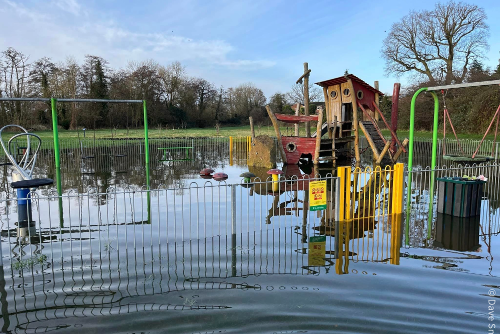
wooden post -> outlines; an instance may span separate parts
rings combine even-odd
[[[379,104],[379,94],[377,93],[375,93],[375,102],[378,108]],[[374,88],[377,90],[379,90],[379,81],[375,81],[374,84]],[[375,119],[377,121],[379,121],[379,115],[376,113],[374,113]]]
[[[394,85],[392,99],[391,120],[391,128],[393,133],[391,143],[391,152],[394,154],[396,151],[395,142],[396,144],[396,139],[395,134],[397,134],[398,111],[398,107],[400,88],[400,83],[395,83]],[[446,122],[446,120],[443,121]]]
[[[319,163],[319,159],[321,144],[321,135],[322,121],[323,111],[321,108],[318,115],[317,129],[316,132],[316,142],[314,158],[314,164],[318,164]]]
[[[376,161],[377,161],[379,157],[379,153],[372,138],[368,135],[368,131],[366,129],[363,124],[360,124],[361,129],[362,129],[365,134],[365,136],[373,152],[375,162]],[[356,164],[357,164],[361,161],[356,158]],[[358,153],[360,152],[358,151],[357,151]]]
[[[359,147],[359,128],[358,115],[357,109],[356,96],[352,81],[351,79],[348,79],[349,88],[351,92],[352,98],[352,105],[353,119],[354,137],[355,135],[354,144],[355,154],[356,164],[359,164],[361,160],[360,158]]]
[[[310,72],[308,68],[308,62],[304,63],[304,73],[306,74],[304,77],[304,97],[305,115],[309,117],[309,92],[308,88],[309,82],[309,74]],[[309,121],[305,123],[306,131],[305,137],[311,137],[310,125]]]
[[[336,148],[335,141],[337,126],[337,116],[334,116],[333,124],[332,139],[332,154],[334,167],[336,164],[336,154],[335,150]]]
[[[408,144],[409,140],[406,138],[402,143],[402,145],[394,155],[393,157],[393,161],[396,162],[403,151],[403,147],[404,147]]]
[[[299,135],[299,124],[297,123],[295,124],[294,125],[295,130],[294,134],[297,138]],[[295,112],[295,115],[298,116],[300,115],[300,107],[301,103],[300,102],[298,103],[297,104]]]
[[[326,121],[328,125],[328,135],[331,140],[332,137],[330,129],[330,126],[332,122],[331,117],[332,115],[330,114],[329,103],[328,91],[326,87],[323,87],[323,91],[325,104],[326,120]]]
[[[250,126],[251,136],[252,140],[256,138],[255,137],[254,125],[252,116],[249,117]]]
[[[391,144],[391,141],[387,141],[385,145],[376,162],[377,165],[380,164],[383,158],[388,151]]]
[[[271,110],[269,106],[267,104],[266,109],[268,114],[274,127],[280,150],[284,164],[287,164],[287,160],[285,151],[283,146],[280,132],[279,127],[277,122],[278,122],[274,114]]]

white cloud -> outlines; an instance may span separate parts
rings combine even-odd
[[[113,67],[123,67],[130,61],[137,61],[152,59],[164,64],[176,60],[180,61],[188,65],[236,70],[255,70],[271,67],[275,65],[274,61],[264,60],[232,59],[231,55],[235,50],[233,46],[223,40],[198,40],[169,33],[148,32],[134,32],[111,20],[98,19],[97,15],[78,15],[86,10],[75,0],[56,0],[52,2],[55,12],[48,11],[42,7],[30,7],[13,2],[9,0],[4,0],[0,7],[1,14],[4,19],[0,23],[1,31],[10,31],[9,35],[3,33],[0,37],[0,48],[4,49],[11,46],[28,55],[34,60],[47,55],[56,61],[64,60],[68,56],[74,56],[78,61],[88,54],[101,56],[108,60]],[[72,18],[65,15],[61,11],[73,13]]]
[[[81,7],[79,3],[75,0],[54,0],[53,3],[62,10],[70,13],[77,16],[80,15],[81,11]]]

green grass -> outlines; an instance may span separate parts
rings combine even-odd
[[[218,134],[215,128],[166,129],[149,129],[149,138],[162,138],[205,137],[242,137],[251,135],[249,126],[235,126],[233,127],[222,127]],[[95,139],[106,138],[144,138],[144,129],[134,129],[130,130],[124,129],[118,129],[114,130],[108,129],[100,129],[95,131],[91,130],[86,130],[86,139],[93,138],[95,133]],[[73,139],[77,140],[79,136],[83,140],[83,132],[80,130],[59,130],[59,139]],[[274,128],[270,126],[255,126],[256,135],[266,135],[275,136]],[[35,131],[34,133],[40,136],[43,141],[53,140],[53,135],[52,131]],[[484,134],[474,134],[458,133],[459,139],[481,139]],[[432,132],[428,131],[415,131],[415,138],[432,138]],[[291,135],[293,132],[293,126],[281,127],[282,135]],[[398,136],[400,139],[409,137],[409,131],[398,131]],[[8,140],[14,133],[3,133],[4,140]],[[390,136],[390,131],[383,129],[382,132],[384,136]],[[446,137],[450,139],[454,139],[453,133],[450,132]],[[494,134],[489,134],[486,139],[493,140]],[[304,135],[304,130],[302,126],[300,135]],[[439,133],[437,137],[442,138],[442,133]],[[314,127],[310,127],[313,133],[315,131]]]
[[[250,136],[250,126],[236,126],[234,127],[222,127],[218,134],[215,128],[206,128],[174,129],[149,129],[149,138],[200,137],[226,137],[233,136],[235,137]],[[85,137],[87,139],[96,137],[96,139],[105,138],[119,138],[123,139],[130,138],[144,138],[144,129],[134,129],[130,130],[124,129],[100,129],[98,130],[87,130]],[[83,139],[83,131],[79,130],[59,130],[59,139]],[[274,131],[272,127],[255,127],[256,135],[274,135]],[[53,139],[53,135],[52,131],[33,131],[44,141]],[[14,133],[3,133],[4,140],[10,138]]]
[[[12,267],[15,270],[20,270],[34,267],[34,266],[39,264],[42,265],[47,261],[47,256],[45,255],[39,255],[33,257],[22,260],[18,260],[17,262],[13,262]]]

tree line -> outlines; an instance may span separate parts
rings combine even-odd
[[[214,126],[218,124],[242,124],[251,116],[258,122],[268,117],[265,110],[266,98],[262,90],[250,83],[231,88],[218,87],[203,78],[191,77],[186,74],[185,67],[176,62],[163,66],[153,60],[138,62],[130,62],[126,68],[120,69],[111,68],[108,61],[99,56],[87,55],[81,65],[72,58],[68,58],[65,62],[56,63],[45,57],[30,63],[29,56],[13,48],[9,48],[0,55],[0,96],[7,97],[106,99],[134,99],[147,101],[149,125],[155,127],[169,127],[180,128],[194,126],[201,127]],[[134,128],[143,126],[143,107],[135,104],[80,103],[58,103],[58,123],[63,129],[92,128]],[[33,129],[43,130],[51,128],[51,112],[50,103],[40,102],[14,102],[0,102],[0,123],[5,124],[20,124]]]

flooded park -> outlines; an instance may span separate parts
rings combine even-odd
[[[283,172],[279,181],[273,181],[265,168],[248,167],[247,160],[252,148],[251,137],[220,138],[149,139],[150,171],[145,171],[144,140],[61,140],[61,196],[53,185],[31,192],[31,224],[18,225],[18,208],[9,165],[4,163],[1,170],[2,190],[0,203],[2,266],[0,281],[2,333],[61,332],[153,332],[167,327],[169,331],[191,333],[258,332],[292,333],[317,332],[426,332],[473,333],[484,327],[489,289],[498,289],[498,270],[493,259],[499,256],[499,167],[494,160],[488,164],[463,168],[442,164],[437,176],[485,175],[488,179],[480,201],[480,215],[462,218],[437,213],[438,200],[434,199],[429,221],[429,182],[432,171],[427,167],[431,142],[416,140],[412,193],[404,186],[398,205],[395,194],[397,167],[374,168],[368,151],[363,152],[361,168],[283,165],[278,156],[278,166]],[[53,148],[48,142],[39,151],[33,176],[56,178]],[[326,208],[309,212],[309,184],[316,180],[326,181]],[[204,167],[227,174],[226,180],[202,179],[199,174]],[[255,175],[248,184],[240,175],[248,171]],[[404,207],[408,196],[411,202],[409,211]],[[353,184],[348,195],[346,181]],[[367,141],[361,140],[360,147],[368,147]],[[342,209],[347,200],[353,204]],[[494,143],[485,143],[486,151]]]

